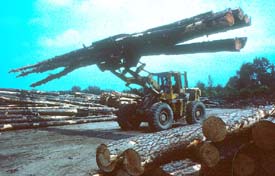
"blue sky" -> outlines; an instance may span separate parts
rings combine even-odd
[[[13,88],[30,89],[30,84],[47,76],[50,73],[36,74],[17,79],[15,74],[7,73],[10,69],[32,64],[82,47],[82,44],[89,45],[93,42],[115,34],[136,32],[182,19],[204,12],[211,10],[216,11],[224,10],[226,8],[234,8],[241,7],[252,19],[252,25],[249,27],[197,39],[196,41],[204,41],[225,38],[248,36],[248,41],[246,47],[238,53],[234,53],[226,52],[222,53],[183,55],[179,56],[164,56],[144,57],[140,60],[147,64],[146,69],[152,72],[170,71],[171,70],[188,72],[189,83],[193,86],[200,80],[206,82],[208,75],[211,75],[215,84],[225,84],[230,76],[233,76],[242,63],[251,61],[256,57],[268,57],[274,64],[275,60],[275,0],[225,0],[221,1],[211,0],[194,0],[190,1],[184,0],[141,0],[137,1],[125,0],[48,0],[26,1],[18,0],[16,1],[2,1],[0,9],[1,62],[0,77],[1,75],[0,87]],[[35,88],[41,90],[67,90],[76,85],[85,88],[90,85],[94,85],[106,89],[112,89],[121,90],[125,88],[124,83],[109,72],[102,72],[95,66],[90,66],[74,71],[66,76]]]

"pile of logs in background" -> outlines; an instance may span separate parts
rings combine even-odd
[[[57,92],[52,92],[30,91],[14,89],[0,89],[0,131],[17,129],[32,128],[52,126],[85,123],[113,120],[117,119],[112,113],[117,109],[112,108],[99,104],[99,97],[95,95],[91,94],[78,93],[68,94]]]
[[[218,117],[214,116],[209,117],[201,124],[189,125],[155,133],[152,133],[112,142],[108,144],[98,145],[96,159],[99,170],[91,175],[98,175],[137,176],[141,175],[145,176],[176,175],[186,175],[219,176],[234,175],[241,176],[260,175],[275,176],[275,131],[274,106],[268,106],[255,109],[240,111]]]

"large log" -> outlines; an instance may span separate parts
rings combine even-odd
[[[247,38],[242,38],[230,39],[218,40],[205,42],[186,44],[178,45],[159,49],[153,50],[144,51],[144,56],[149,55],[147,56],[161,54],[169,55],[173,54],[174,55],[187,54],[202,53],[221,52],[227,51],[232,52],[237,52],[245,46]]]
[[[0,119],[0,124],[4,124],[19,123],[32,123],[37,122],[52,121],[56,121],[73,120],[89,119],[106,121],[114,120],[115,122],[116,118],[115,118],[111,115],[103,115],[85,116],[23,116],[19,115],[17,116],[13,116],[13,118]]]
[[[20,89],[3,88],[2,88],[0,88],[0,94],[4,93],[5,94],[19,95],[26,94],[32,94],[45,95],[58,96],[61,94],[57,92],[51,92],[47,91],[47,92],[42,91],[38,91],[32,90],[31,91]]]
[[[215,147],[207,143],[203,143],[199,142],[203,139],[203,137],[200,124],[195,124],[197,125],[192,125],[173,129],[152,134],[148,134],[141,136],[134,137],[113,142],[107,145],[100,145],[97,150],[97,162],[98,166],[102,171],[107,172],[112,172],[115,168],[120,157],[125,150],[130,148],[136,151],[136,155],[129,155],[123,159],[129,161],[135,161],[141,159],[141,162],[134,162],[135,164],[124,166],[124,168],[129,174],[134,175],[140,175],[150,170],[163,164],[171,162],[173,160],[177,160],[189,157],[193,157],[191,158],[210,165],[214,165],[219,159],[218,152]]]
[[[64,116],[72,116],[77,114],[78,112],[79,111],[75,108],[72,108],[60,107],[58,108],[37,108],[26,108],[16,109],[0,110],[0,114],[5,114],[5,115],[9,114],[13,114],[30,115],[47,115]]]
[[[249,110],[245,112],[244,111],[239,114],[232,114],[226,119],[222,119],[218,117],[214,116],[212,116],[208,118],[203,122],[202,129],[203,133],[207,139],[214,142],[218,142],[224,140],[227,134],[230,133],[237,132],[238,130],[242,130],[250,127],[254,124],[262,119],[266,118],[273,114],[274,108],[274,106],[270,107],[268,107],[256,109]]]
[[[3,95],[1,96],[0,97],[0,101],[1,103],[14,104],[22,104],[20,105],[29,104],[38,104],[54,106],[58,105],[69,106],[80,106],[91,107],[89,106],[98,107],[103,107],[103,105],[96,103],[88,101],[82,100],[84,99],[79,100],[75,99],[68,99],[68,96],[67,99],[61,97],[41,96],[37,95],[19,96],[15,95],[17,96],[12,95],[12,96]]]
[[[21,99],[17,97],[11,98],[0,96],[0,103],[16,104],[22,105],[27,104],[38,104],[42,105],[57,106],[63,105],[64,104],[56,102],[48,101],[35,100],[25,99],[26,98],[22,99]]]
[[[4,124],[0,124],[0,131],[4,131],[20,129],[36,128],[40,127],[57,126],[70,125],[75,124],[90,123],[106,121],[112,121],[116,120],[116,117],[114,116],[103,116],[99,118],[95,118],[87,119],[85,118],[72,120],[68,120],[50,121],[37,122],[21,123],[16,123]]]
[[[40,108],[30,107],[32,108],[26,107],[27,108],[21,107],[23,108],[17,108],[11,109],[13,108],[5,109],[0,109],[0,116],[3,115],[13,114],[28,115],[33,115],[40,116],[44,115],[63,116],[75,116],[73,115],[80,116],[86,116],[102,114],[112,114],[116,110],[115,108],[103,107],[83,107],[85,108],[79,107],[81,108],[75,107],[68,107],[48,108]]]
[[[184,160],[175,161],[167,164],[161,166],[163,172],[170,174],[169,175],[177,176],[184,175],[184,176],[191,175],[198,175],[198,173],[200,169],[200,164],[196,164],[198,163],[192,161],[188,159]],[[152,175],[156,175],[155,172],[154,174],[150,174]]]

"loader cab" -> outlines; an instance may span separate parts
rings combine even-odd
[[[178,96],[183,93],[183,90],[181,73],[177,72],[163,72],[161,73],[155,73],[153,74],[154,78],[157,82],[159,86],[160,90],[160,91],[162,94],[163,98],[168,99],[174,99]],[[185,84],[187,81],[188,80],[184,80]],[[183,77],[186,78],[186,76]],[[186,87],[186,86],[187,85],[183,86]]]

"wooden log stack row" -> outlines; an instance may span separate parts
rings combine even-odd
[[[267,175],[275,175],[274,164],[275,166],[275,119],[272,117],[275,113],[275,106],[270,106],[249,110],[245,110],[234,113],[224,115],[220,117],[211,116],[202,124],[197,124],[180,127],[160,132],[147,134],[126,139],[115,141],[108,144],[102,144],[98,146],[96,153],[96,159],[99,170],[98,174],[91,175],[110,175],[117,176],[122,175],[129,176],[152,175],[156,176],[163,175],[201,175],[205,176],[226,175],[248,176],[263,173]],[[175,163],[183,163],[175,166]],[[192,161],[185,161],[187,159]]]
[[[71,94],[62,92],[51,92],[31,91],[15,89],[0,89],[0,131],[19,129],[32,128],[63,125],[85,123],[104,121],[115,120],[116,118],[112,113],[117,109],[107,107],[98,103],[100,97],[92,94],[80,93],[76,92]]]

